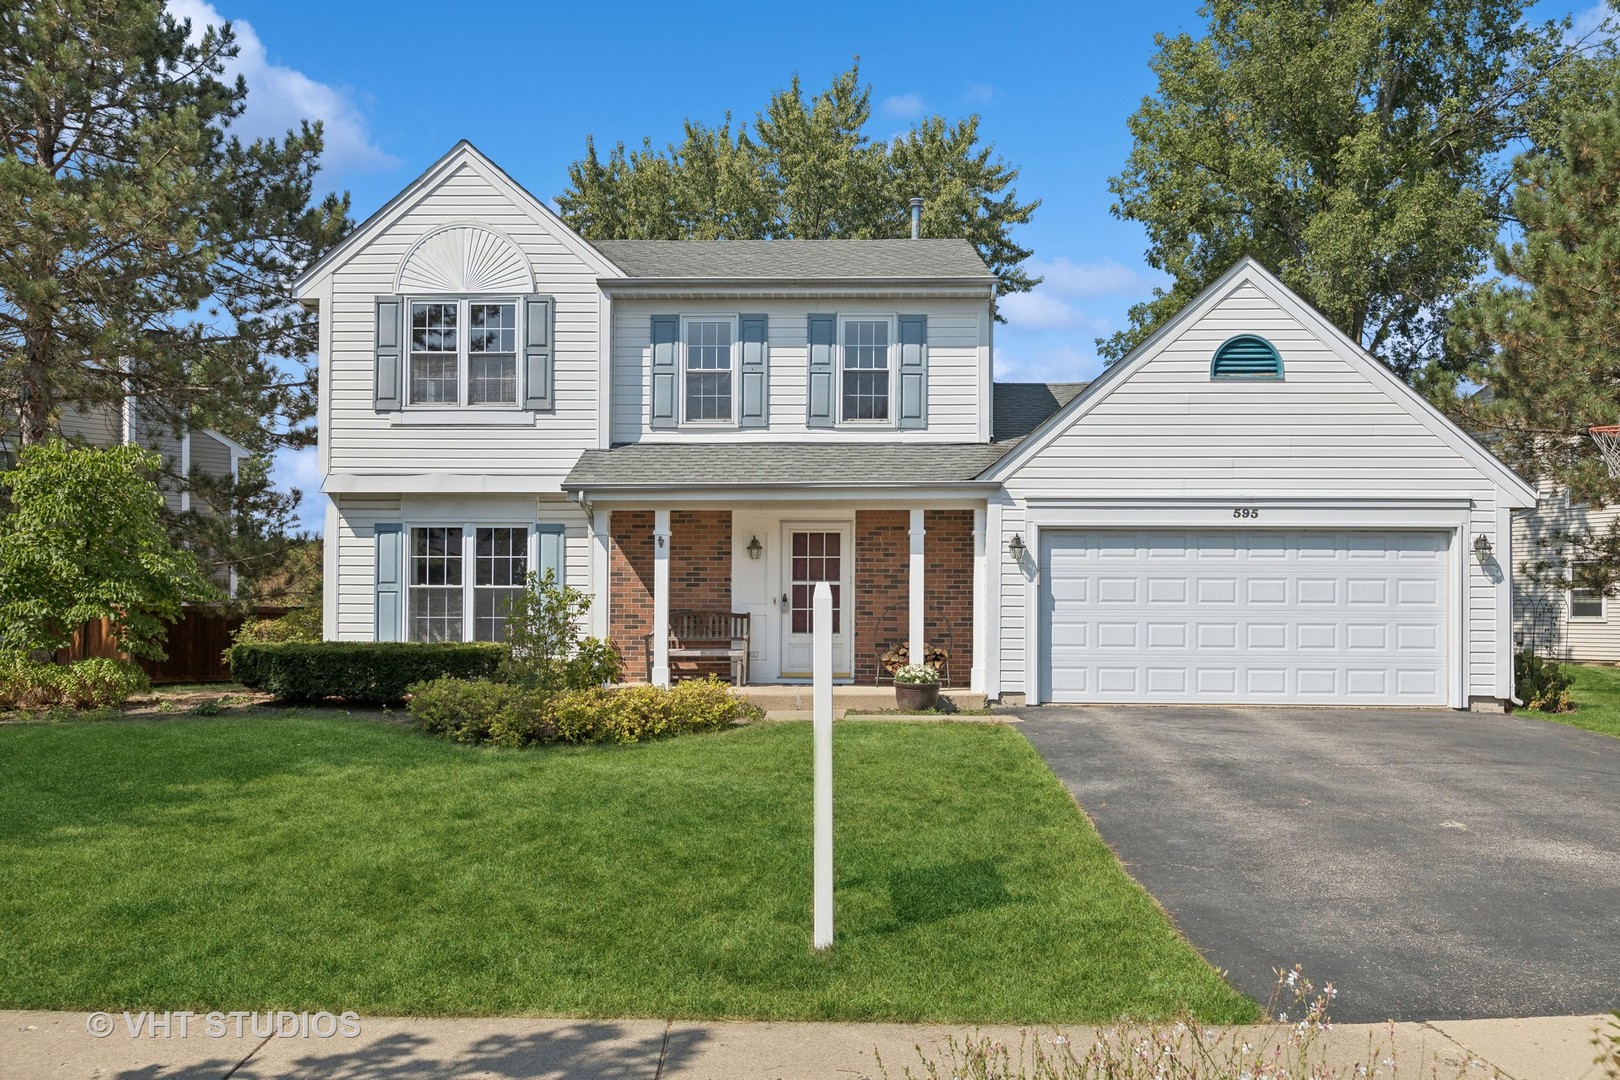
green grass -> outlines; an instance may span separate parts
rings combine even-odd
[[[1578,707],[1572,712],[1553,714],[1530,713],[1540,717],[1620,738],[1620,668],[1591,665],[1567,664],[1561,669],[1573,679],[1569,694]]]
[[[871,721],[839,726],[836,740],[838,944],[830,956],[810,952],[811,743],[808,724],[770,724],[631,747],[502,751],[447,745],[385,720],[286,711],[221,717],[12,725],[0,733],[0,1008],[350,1008],[365,1014],[524,1014],[1027,1022],[1167,1016],[1183,1008],[1216,1023],[1253,1020],[1257,1008],[1224,984],[1129,878],[1026,741],[1002,725]]]

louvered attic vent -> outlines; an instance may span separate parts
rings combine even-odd
[[[1211,379],[1280,379],[1284,376],[1280,355],[1271,343],[1256,335],[1240,335],[1227,341],[1217,349],[1211,364]]]

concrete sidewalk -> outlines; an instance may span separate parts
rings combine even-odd
[[[949,1036],[998,1038],[1016,1049],[1026,1036],[1021,1028],[886,1024],[564,1020],[512,1018],[463,1020],[362,1017],[356,1038],[205,1037],[196,1018],[189,1037],[131,1038],[118,1015],[114,1034],[99,1039],[88,1033],[86,1013],[0,1011],[0,1080],[271,1080],[437,1080],[441,1078],[569,1078],[573,1080],[818,1080],[904,1077],[907,1067],[920,1075],[918,1046],[939,1061]],[[1391,1077],[1389,1047],[1402,1075],[1533,1080],[1597,1080],[1591,1037],[1603,1017],[1553,1018],[1336,1026],[1328,1036],[1331,1061],[1341,1069],[1372,1059],[1378,1077]],[[1093,1031],[1076,1028],[1066,1032],[1075,1048],[1089,1047]],[[1057,1031],[1044,1031],[1038,1037],[1050,1047]]]

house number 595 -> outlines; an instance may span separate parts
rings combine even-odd
[[[1252,519],[1259,517],[1259,509],[1250,507],[1241,507],[1233,509],[1233,518]]]

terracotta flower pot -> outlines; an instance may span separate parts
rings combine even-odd
[[[897,682],[895,685],[897,708],[903,711],[921,711],[936,708],[940,686],[939,682],[929,683],[905,683]]]

